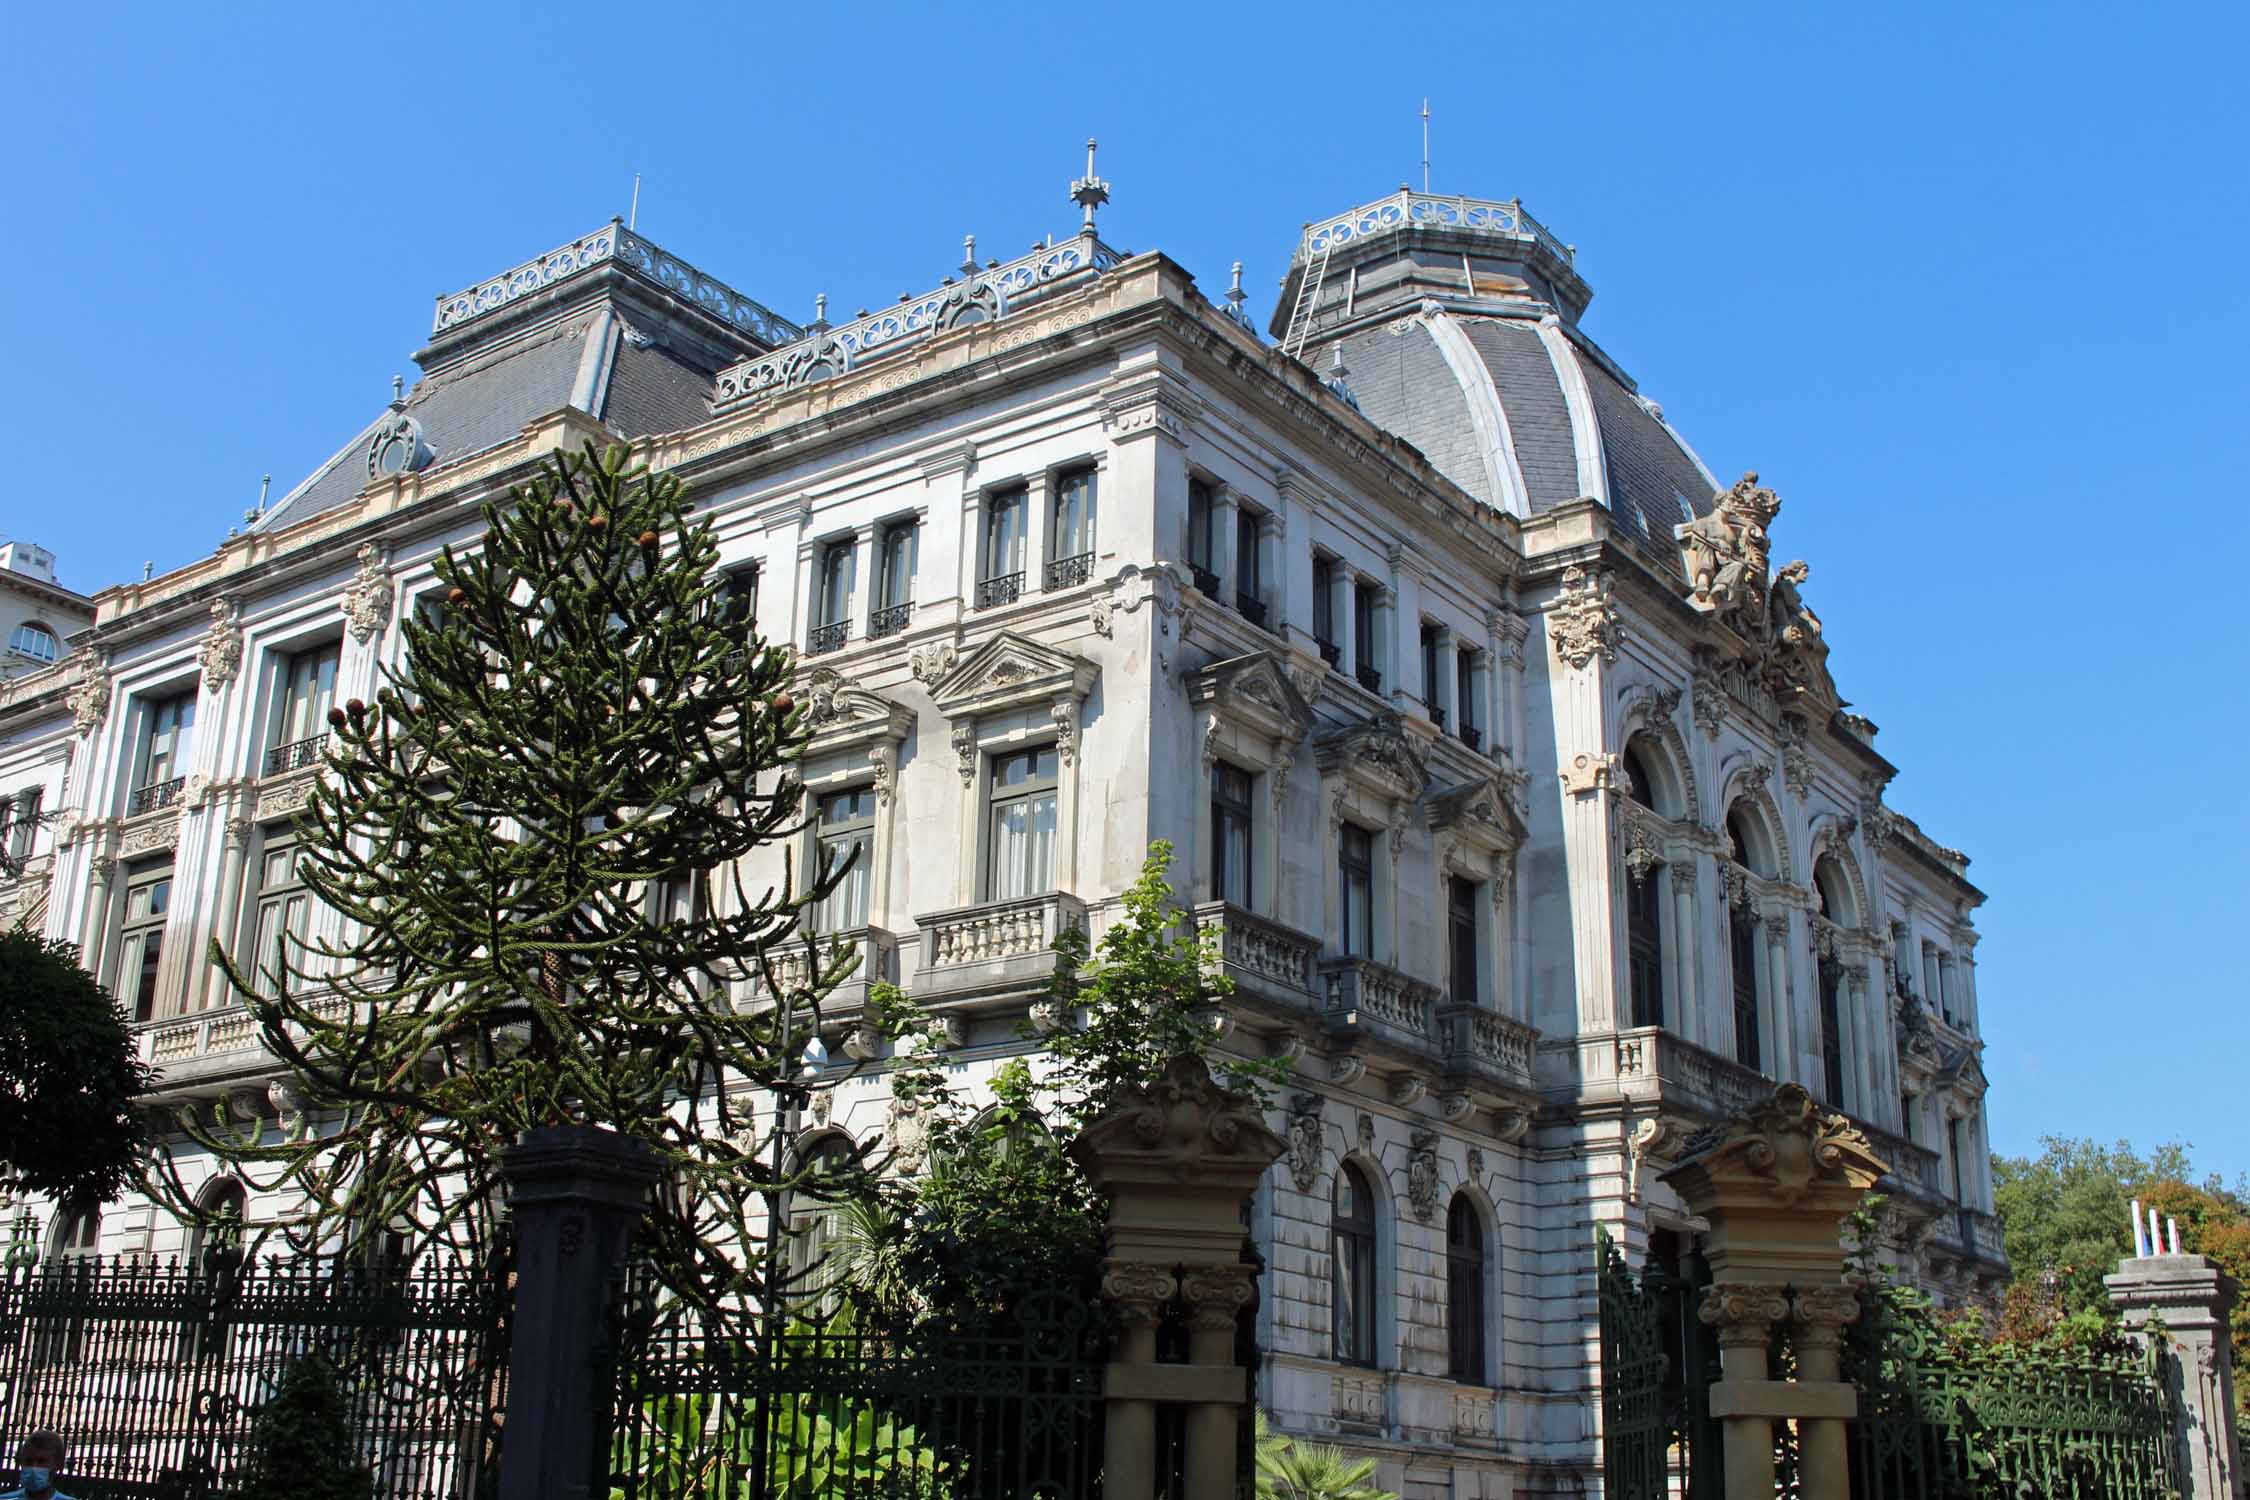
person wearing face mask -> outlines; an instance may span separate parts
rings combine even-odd
[[[16,1453],[19,1483],[17,1488],[0,1493],[0,1500],[71,1500],[54,1488],[53,1477],[65,1460],[65,1447],[59,1435],[51,1431],[37,1431],[25,1438]]]

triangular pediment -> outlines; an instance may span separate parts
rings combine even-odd
[[[1353,724],[1322,739],[1316,747],[1317,762],[1324,775],[1342,774],[1364,782],[1387,795],[1411,799],[1420,798],[1427,783],[1426,756],[1404,729],[1403,717],[1392,711]]]
[[[814,668],[802,689],[812,738],[810,748],[816,752],[869,741],[903,739],[911,725],[911,716],[904,708],[872,692],[853,686],[831,667]]]
[[[1191,702],[1211,706],[1228,717],[1251,726],[1278,740],[1301,740],[1311,722],[1312,710],[1291,680],[1280,657],[1262,650],[1202,667],[1189,681]]]
[[[1091,687],[1099,669],[1086,659],[1005,630],[976,648],[933,686],[931,695],[940,711],[949,718],[986,714],[1063,697],[1082,698]]]
[[[1431,792],[1425,800],[1428,826],[1435,830],[1453,832],[1457,837],[1495,852],[1506,852],[1522,846],[1528,832],[1496,776]]]

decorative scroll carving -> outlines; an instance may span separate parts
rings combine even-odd
[[[977,737],[974,722],[961,719],[953,724],[951,732],[951,743],[957,756],[959,774],[964,786],[973,785],[976,771],[977,757]]]
[[[1772,1325],[1788,1317],[1790,1306],[1784,1287],[1752,1283],[1722,1283],[1707,1287],[1697,1314],[1700,1321],[1716,1330],[1722,1348],[1754,1348],[1762,1351],[1770,1341]]]
[[[1434,1217],[1439,1197],[1439,1171],[1436,1150],[1437,1137],[1435,1131],[1417,1130],[1411,1134],[1407,1180],[1407,1186],[1410,1208],[1417,1219],[1427,1223]]]
[[[390,576],[382,553],[373,543],[360,546],[356,554],[357,570],[341,597],[340,606],[354,639],[363,646],[384,627],[390,616],[393,591]]]
[[[1716,740],[1723,726],[1725,694],[1718,675],[1714,670],[1699,666],[1694,672],[1691,682],[1690,712],[1693,722],[1709,739]]]
[[[205,688],[215,692],[232,682],[238,674],[242,655],[242,633],[234,603],[225,597],[212,601],[210,611],[211,623],[196,652]]]
[[[1239,1315],[1253,1298],[1252,1267],[1238,1265],[1199,1266],[1182,1278],[1181,1287],[1191,1327],[1206,1330],[1231,1330]]]
[[[957,659],[956,649],[950,644],[939,642],[917,647],[910,655],[909,664],[913,677],[927,685],[934,684],[946,676],[952,669]]]
[[[91,660],[84,670],[83,679],[65,696],[78,734],[90,734],[101,725],[107,714],[112,690],[112,682],[105,664]]]
[[[1622,639],[1622,623],[1614,601],[1614,578],[1609,570],[1603,569],[1591,574],[1582,566],[1572,565],[1563,572],[1561,591],[1549,608],[1550,633],[1560,656],[1574,668],[1585,668],[1597,655],[1605,663],[1615,662]]]
[[[1318,1180],[1323,1160],[1323,1133],[1320,1096],[1310,1093],[1300,1093],[1293,1096],[1287,1135],[1291,1177],[1298,1191],[1310,1194]]]

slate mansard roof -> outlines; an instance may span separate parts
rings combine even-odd
[[[1365,416],[1419,447],[1446,476],[1497,508],[1526,517],[1583,496],[1606,503],[1626,528],[1668,545],[1672,526],[1707,511],[1720,484],[1624,372],[1577,327],[1592,293],[1574,269],[1574,252],[1514,203],[1402,192],[1304,228],[1270,328],[1313,369],[1341,382]]]

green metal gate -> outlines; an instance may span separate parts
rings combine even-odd
[[[1708,1415],[1708,1390],[1718,1371],[1716,1340],[1694,1313],[1709,1274],[1698,1256],[1685,1254],[1676,1265],[1652,1259],[1637,1278],[1606,1231],[1598,1231],[1597,1260],[1601,1344],[1602,1452],[1606,1500],[1715,1500],[1723,1493],[1722,1446]]]

